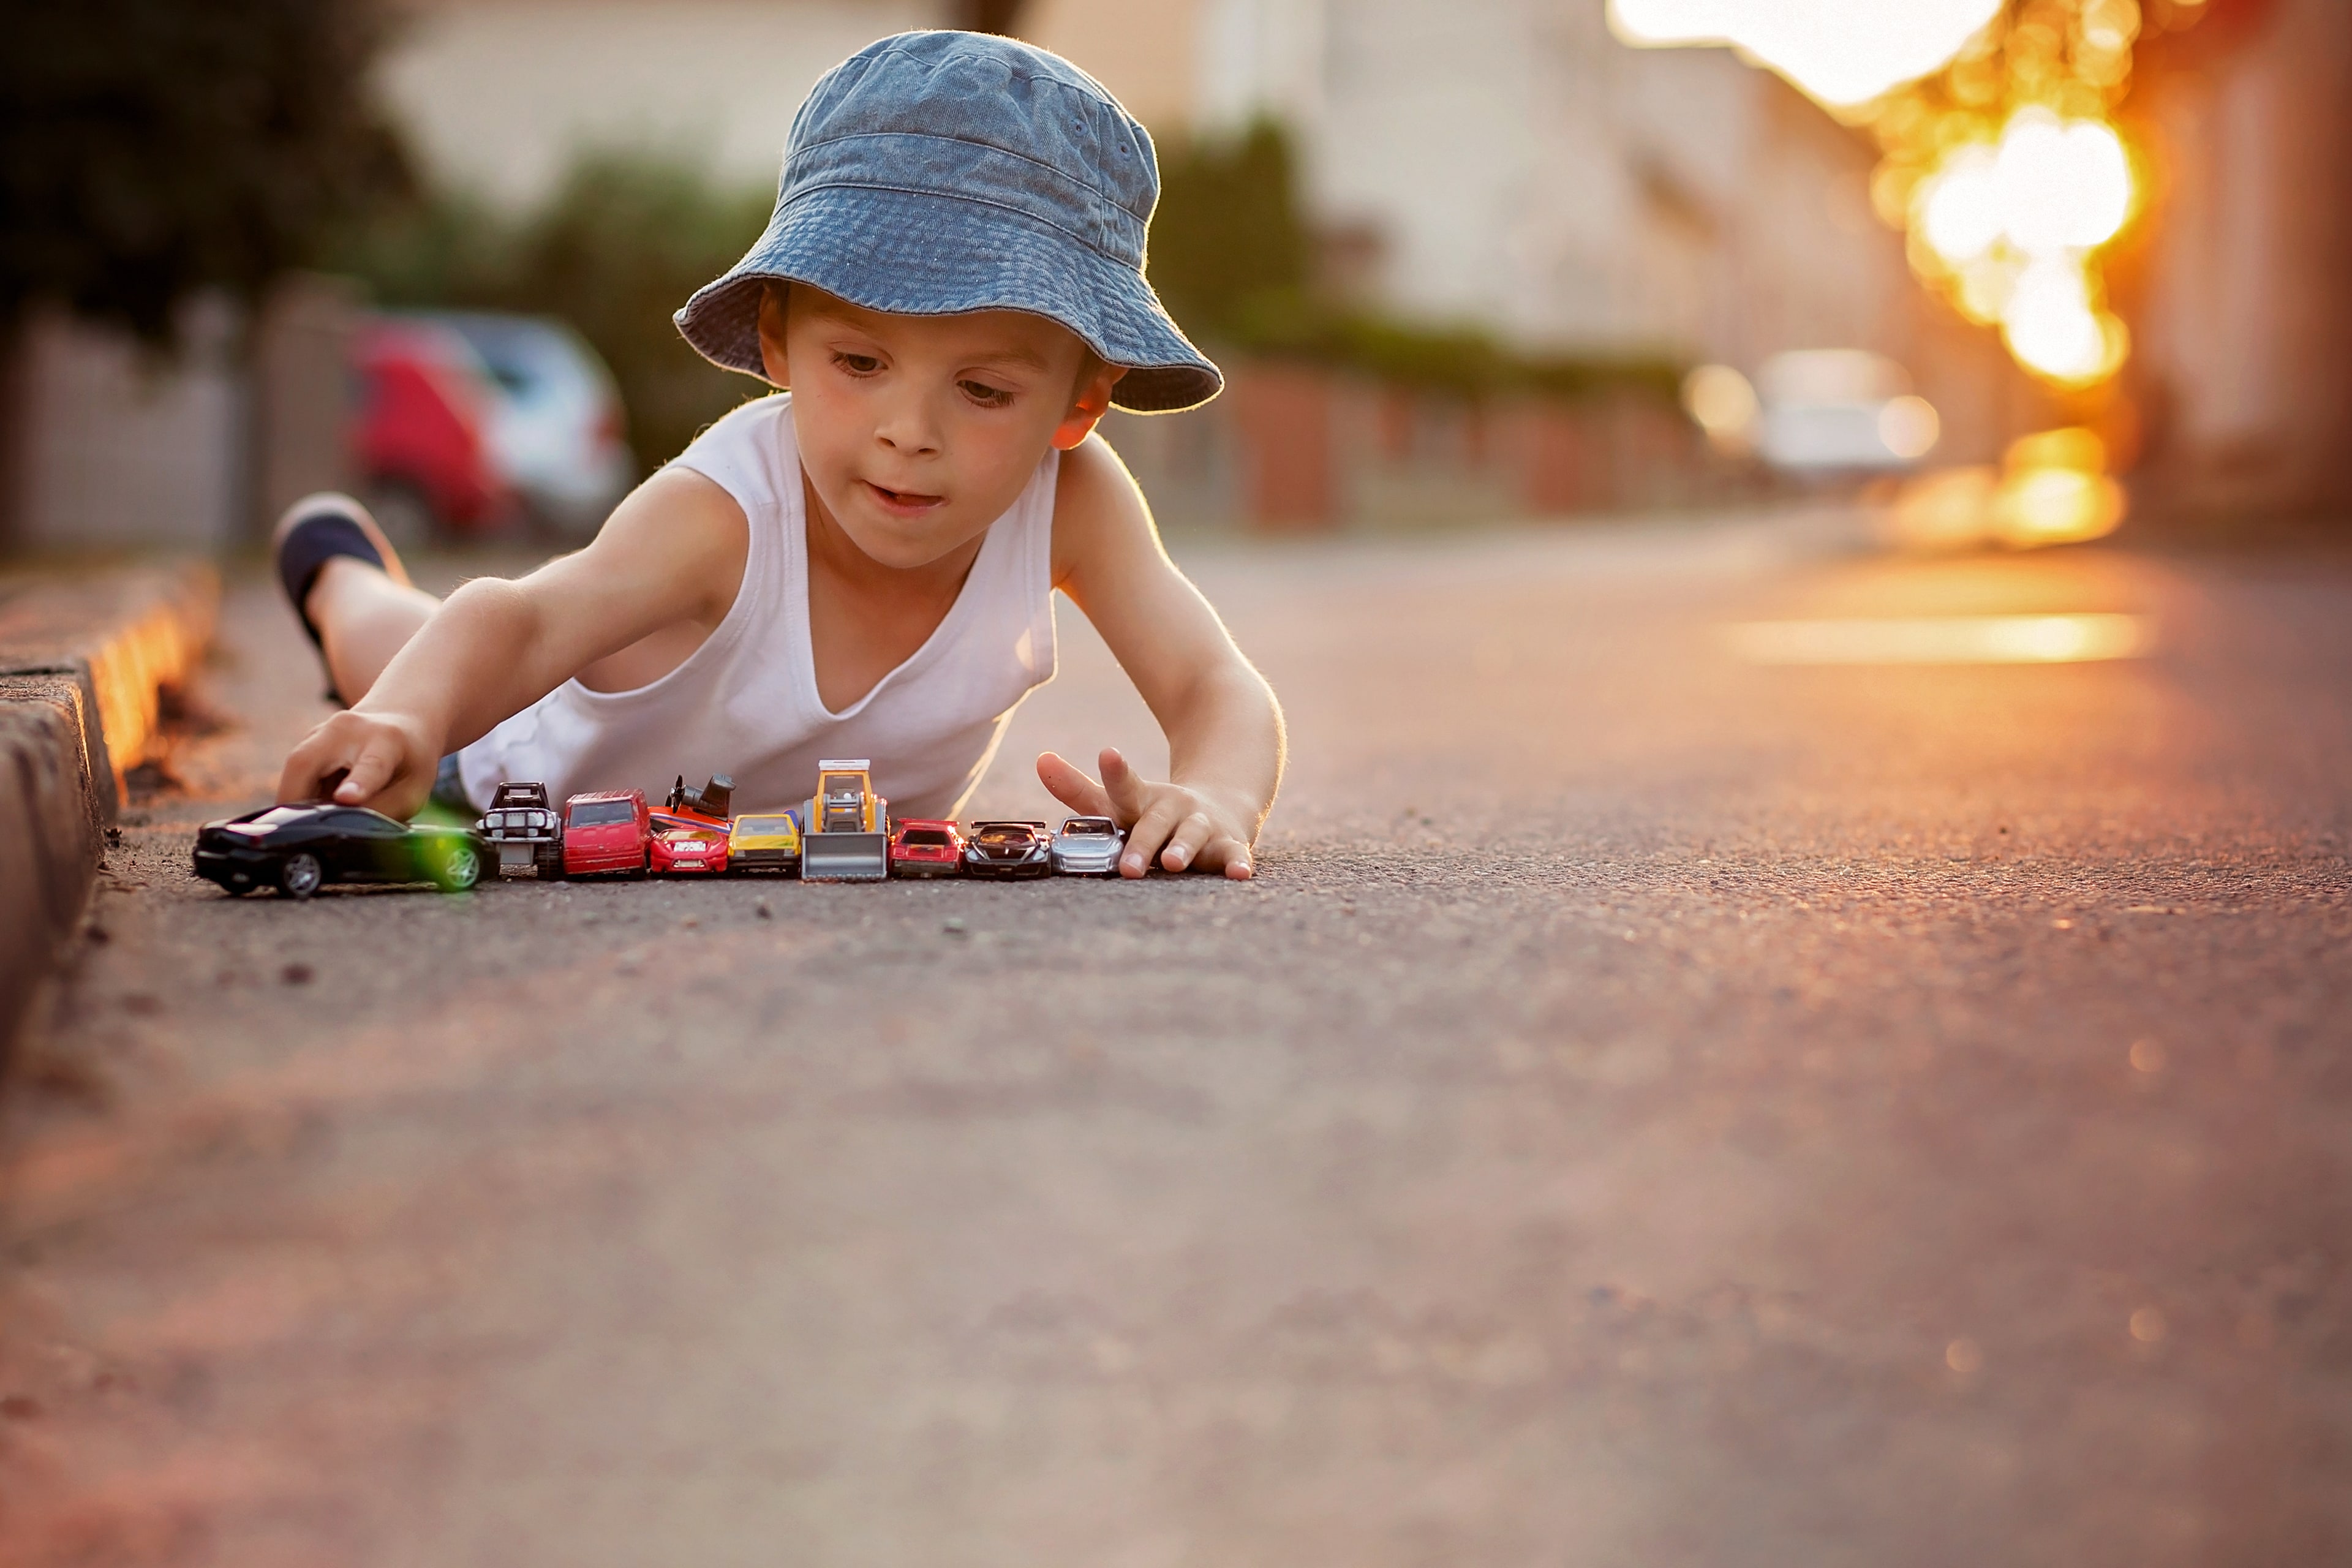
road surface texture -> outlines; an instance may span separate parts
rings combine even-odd
[[[10,1089],[0,1185],[0,1553],[11,1563],[1291,1568],[2300,1564],[2352,1561],[2352,565],[2328,557],[2170,557],[2104,549],[1936,562],[1823,553],[1800,526],[1732,525],[1202,551],[1192,564],[1288,705],[1294,765],[1254,883],[534,885],[230,900],[183,869],[194,825],[263,798],[286,744],[321,711],[308,649],[262,587],[235,593],[207,694],[229,727],[186,739],[112,858],[79,971]],[[1043,813],[1025,760],[1042,747],[1159,752],[1147,716],[1066,605],[1061,679],[1024,710],[978,807]],[[2125,659],[2024,664],[1885,663],[1972,616],[2126,615]],[[1865,618],[1790,637],[1732,627]]]

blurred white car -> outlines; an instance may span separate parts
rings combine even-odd
[[[432,312],[426,318],[457,331],[479,356],[502,395],[491,413],[488,438],[492,461],[538,524],[568,540],[591,538],[635,478],[634,460],[625,439],[623,406],[610,373],[593,349],[571,327],[558,320],[489,312]]]
[[[1685,406],[1718,448],[1735,456],[1753,453],[1776,468],[1798,474],[1871,473],[1910,468],[1936,447],[1940,435],[1939,417],[1931,404],[1911,393],[1908,374],[1900,364],[1881,355],[1859,350],[1811,350],[1782,353],[1765,361],[1752,386],[1735,368],[1708,364],[1692,372],[1684,387]]]
[[[1909,468],[1933,449],[1940,435],[1938,416],[1931,405],[1912,394],[1908,374],[1900,364],[1883,356],[1860,350],[1810,350],[1780,353],[1766,361],[1758,375],[1761,409],[1757,446],[1764,460],[1780,468],[1803,471],[1874,471]]]

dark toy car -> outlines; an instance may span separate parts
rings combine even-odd
[[[889,867],[892,877],[924,878],[961,875],[964,840],[952,821],[908,819],[896,822],[890,842]]]
[[[490,808],[476,825],[475,832],[494,846],[496,869],[503,876],[532,871],[542,880],[563,876],[562,822],[552,808],[545,784],[534,782],[508,782],[498,784]]]
[[[589,792],[572,796],[566,804],[563,845],[563,867],[568,877],[610,873],[636,877],[646,875],[650,860],[651,821],[643,791]]]
[[[966,837],[962,863],[966,876],[1007,879],[1042,878],[1051,874],[1051,834],[1044,821],[986,821],[975,823]]]
[[[271,886],[296,899],[308,899],[327,882],[432,882],[449,892],[475,887],[493,853],[488,841],[466,828],[411,826],[368,808],[324,804],[272,806],[201,826],[193,854],[194,871],[238,896]]]

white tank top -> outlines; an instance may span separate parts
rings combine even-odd
[[[870,757],[875,786],[899,816],[952,817],[983,774],[1014,708],[1056,670],[1050,546],[1059,453],[1050,449],[1012,507],[991,526],[953,606],[922,647],[845,711],[827,710],[817,693],[811,646],[803,488],[788,393],[753,401],[720,419],[672,461],[716,482],[740,505],[750,527],[742,584],[725,619],[685,661],[657,681],[625,692],[596,692],[571,679],[459,752],[459,779],[478,810],[503,780],[543,782],[557,803],[578,792],[638,788],[657,804],[679,774],[698,784],[716,772],[733,775],[738,813],[795,807],[811,796],[820,758]]]

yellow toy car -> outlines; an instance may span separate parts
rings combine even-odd
[[[790,812],[737,816],[731,822],[729,837],[728,863],[730,870],[740,872],[772,872],[793,875],[800,870],[803,838],[798,819]]]

